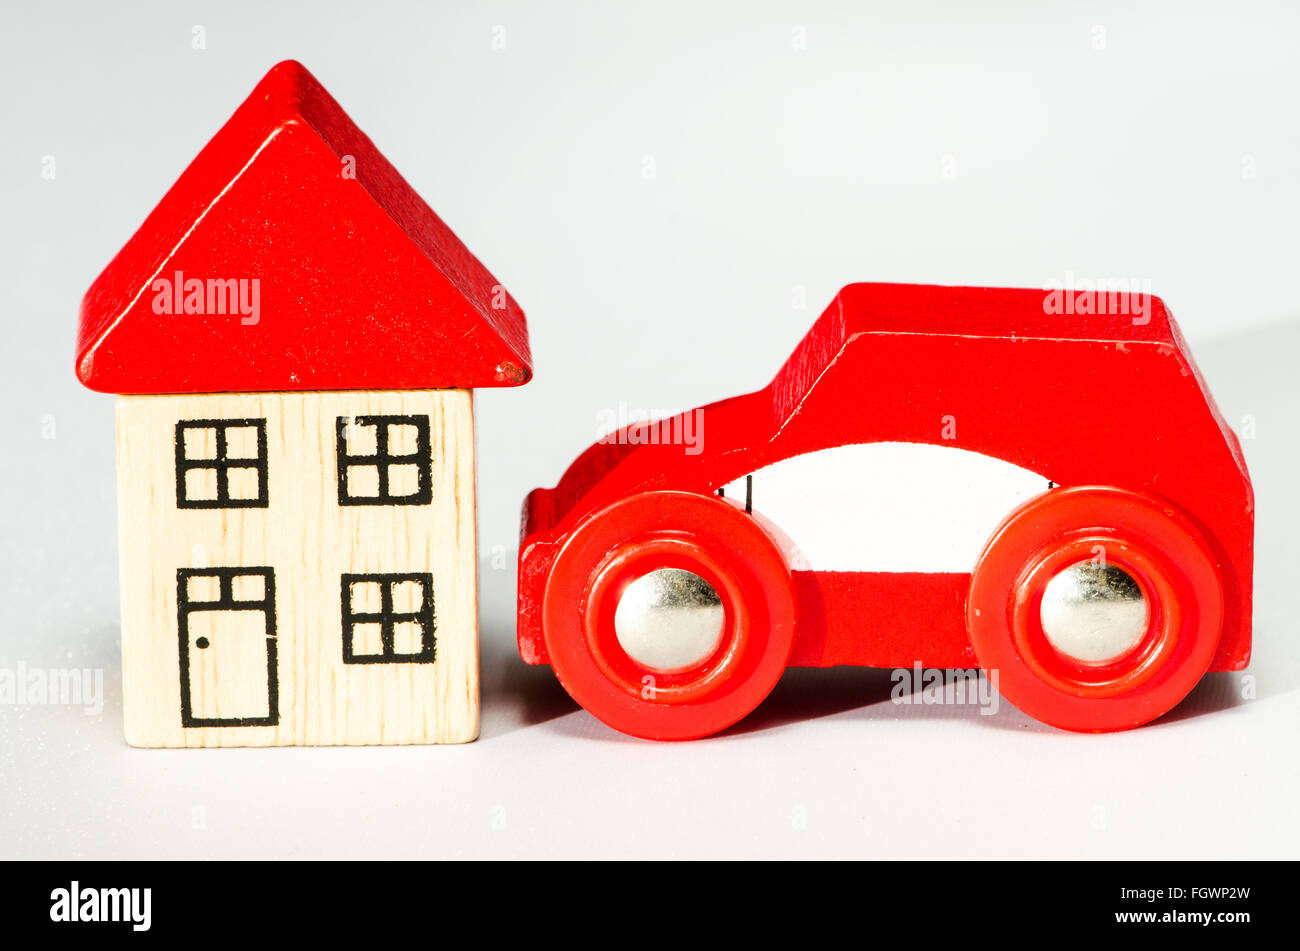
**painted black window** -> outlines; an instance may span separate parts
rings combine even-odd
[[[178,508],[252,508],[268,506],[268,484],[266,419],[203,419],[178,421],[175,431],[176,495]]]
[[[343,658],[345,663],[354,664],[405,662],[433,662],[435,657],[434,612],[432,577],[429,573],[388,574],[343,574],[342,579]]]
[[[339,504],[345,506],[372,505],[426,505],[432,501],[430,438],[430,422],[428,415],[363,415],[337,418],[336,445],[338,496]]]

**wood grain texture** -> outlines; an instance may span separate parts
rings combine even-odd
[[[406,744],[470,741],[477,736],[479,713],[473,411],[470,390],[410,390],[118,397],[117,412],[124,716],[127,742],[145,747]],[[368,415],[428,416],[431,463],[428,504],[340,504],[336,452],[338,419]],[[428,575],[432,582],[433,658],[374,661],[383,644],[377,624],[356,628],[353,647],[370,662],[344,662],[345,575]],[[266,505],[258,506],[255,466],[230,467],[226,489],[243,506],[178,508],[177,455],[178,421],[265,420]],[[416,617],[422,608],[419,580],[393,583],[387,595],[390,607]],[[421,639],[417,620],[392,624],[391,651],[418,656]],[[384,603],[383,588],[363,580],[350,590],[354,612],[377,611]],[[216,450],[211,432],[182,432],[183,455],[209,459]],[[229,432],[227,456],[256,454],[256,427]],[[186,490],[206,499],[213,493],[211,471],[183,472]],[[392,490],[414,492],[410,469],[393,469]],[[411,451],[411,430],[393,429],[393,451]],[[197,724],[234,719],[255,725],[182,725],[183,703]],[[373,438],[373,430],[347,430],[361,452]],[[178,610],[184,604],[210,607],[224,597],[232,600],[229,610]],[[370,492],[359,469],[353,485]],[[223,582],[218,568],[239,569]]]

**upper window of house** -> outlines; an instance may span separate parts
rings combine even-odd
[[[339,505],[428,505],[432,500],[430,438],[430,421],[427,415],[362,415],[338,418],[336,441],[338,494]]]
[[[181,420],[175,430],[176,496],[178,508],[231,508],[268,506],[268,484],[266,420],[261,418]]]

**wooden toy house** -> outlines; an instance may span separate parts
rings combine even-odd
[[[520,308],[302,66],[288,61],[275,67],[188,168],[84,297],[77,348],[77,376],[90,389],[116,393],[124,711],[127,742],[157,747],[461,742],[478,731],[477,583],[472,388],[523,384],[531,374],[526,322]]]

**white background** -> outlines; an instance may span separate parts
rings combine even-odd
[[[70,706],[0,706],[0,854],[23,856],[1296,856],[1300,650],[1296,647],[1298,261],[1300,190],[1300,18],[1289,4],[1076,4],[1066,13],[1036,3],[272,4],[259,2],[68,4],[6,1],[0,20],[0,389],[7,420],[0,448],[0,667],[91,667],[105,670],[106,710],[96,718]],[[1256,433],[1245,444],[1259,503],[1254,679],[1215,674],[1164,721],[1122,736],[1075,736],[1043,728],[1006,705],[992,717],[967,708],[894,706],[884,671],[795,671],[760,710],[727,735],[688,745],[656,745],[616,735],[573,705],[547,670],[523,667],[514,652],[514,553],[519,502],[530,487],[552,483],[610,412],[682,409],[764,385],[839,286],[857,279],[1039,287],[1073,277],[1143,279],[1174,308],[1227,419]],[[121,741],[112,398],[80,389],[72,370],[79,296],[267,68],[284,57],[300,58],[521,303],[529,316],[537,378],[525,388],[479,394],[484,718],[481,741],[459,748],[135,751]],[[192,49],[193,27],[203,26],[207,48]]]

